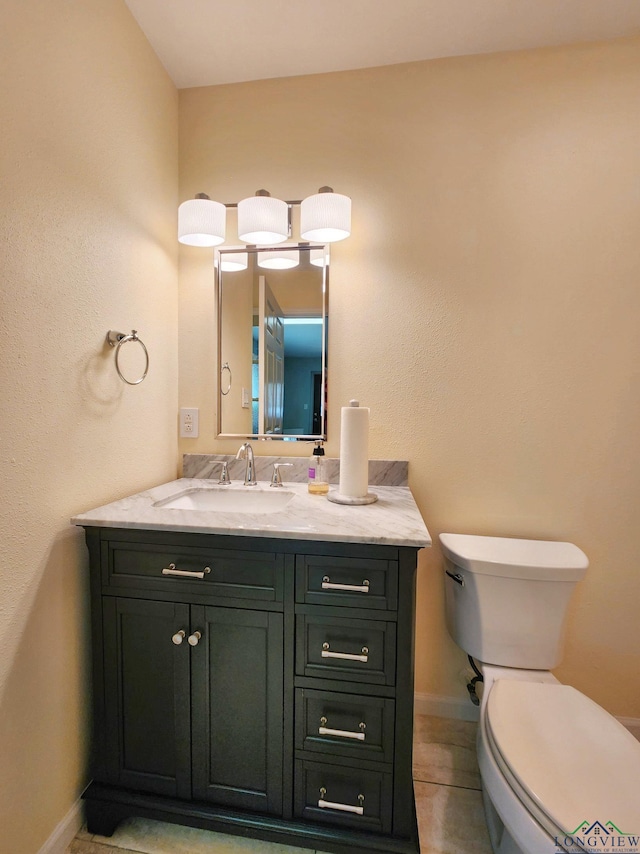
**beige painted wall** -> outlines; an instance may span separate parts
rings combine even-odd
[[[332,249],[329,366],[329,455],[339,452],[339,408],[353,396],[371,408],[370,456],[409,459],[411,486],[434,539],[442,530],[569,540],[584,548],[592,564],[572,603],[565,660],[557,674],[618,715],[640,717],[640,574],[639,569],[640,433],[640,238],[639,150],[640,39],[584,46],[436,61],[341,73],[187,90],[180,92],[180,198],[204,191],[223,201],[238,200],[264,186],[282,198],[302,198],[326,183],[353,198],[353,237]],[[180,405],[200,406],[201,439],[182,442],[181,451],[230,452],[237,444],[214,440],[213,275],[210,253],[184,248],[180,256]],[[466,693],[459,673],[466,661],[444,630],[440,559],[437,547],[421,555],[418,586],[417,691],[460,698]]]
[[[89,709],[87,560],[82,531],[68,524],[74,514],[176,476],[177,342],[177,258],[175,232],[177,197],[177,92],[121,0],[88,3],[83,0],[3,0],[0,40],[0,114],[2,118],[0,233],[2,268],[0,327],[1,446],[0,585],[0,849],[13,854],[35,854],[75,802],[85,784]],[[138,329],[151,354],[150,376],[139,386],[127,387],[116,377],[113,353],[103,343],[108,329]]]

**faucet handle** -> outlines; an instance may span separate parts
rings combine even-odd
[[[283,485],[280,471],[281,467],[293,466],[293,463],[288,463],[274,462],[273,465],[273,472],[270,484],[271,487],[282,487]]]
[[[229,464],[227,460],[216,460],[211,462],[213,466],[220,465],[221,467],[220,477],[218,481],[219,485],[231,485],[231,479],[229,474],[228,465]]]

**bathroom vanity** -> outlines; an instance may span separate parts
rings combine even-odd
[[[417,550],[431,544],[429,535],[407,487],[378,487],[379,501],[372,506],[343,508],[307,493],[305,484],[292,484],[284,490],[215,486],[212,481],[183,479],[74,517],[73,522],[84,527],[90,555],[94,690],[93,781],[84,794],[89,832],[110,835],[122,818],[135,815],[342,854],[415,854],[419,850],[412,785],[413,645]],[[252,512],[199,509],[184,508],[180,502],[188,495],[219,501],[222,488],[230,506],[252,492]],[[261,508],[284,491],[290,497],[272,512]]]

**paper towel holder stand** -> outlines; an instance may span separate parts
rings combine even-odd
[[[328,500],[341,505],[365,505],[375,503],[378,499],[378,495],[374,493],[368,492],[366,496],[360,497],[349,496],[340,494],[337,490],[329,492],[327,496]]]
[[[350,495],[345,491],[343,493],[342,470],[341,468],[340,485],[338,490],[331,491],[327,496],[328,500],[341,505],[352,505],[350,506],[365,505],[375,503],[378,499],[378,495],[368,491],[363,495]],[[344,423],[345,415],[347,415],[355,409],[359,409],[359,402],[356,398],[349,401],[349,407],[343,407],[342,412],[342,422],[341,429],[344,429]],[[367,418],[367,430],[368,428],[368,409],[364,411],[360,410]],[[341,453],[342,451],[342,437],[341,439]],[[362,487],[366,488],[363,483]]]

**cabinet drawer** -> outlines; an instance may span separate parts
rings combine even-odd
[[[296,602],[310,604],[320,604],[384,610],[397,610],[397,561],[363,559],[333,556],[319,556],[301,555],[296,558]]]
[[[198,593],[223,599],[282,601],[282,557],[276,554],[265,554],[247,551],[233,551],[172,546],[110,542],[103,572],[103,581],[107,586],[128,589],[134,588],[183,594]]]
[[[395,684],[395,623],[390,622],[329,617],[299,616],[297,617],[296,666],[297,675],[368,683],[391,686]]]
[[[296,765],[295,803],[294,810],[296,817],[327,823],[339,826],[356,827],[370,831],[386,833],[391,832],[392,796],[392,774],[343,766],[297,760]]]
[[[318,753],[356,759],[360,758],[381,762],[392,763],[394,748],[394,716],[395,704],[393,700],[376,697],[351,695],[308,689],[296,689],[295,744],[297,749]]]

